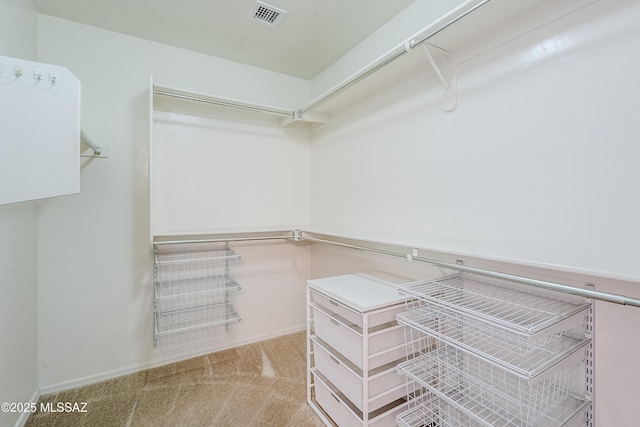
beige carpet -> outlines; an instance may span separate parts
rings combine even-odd
[[[38,405],[42,403],[56,409],[59,403],[79,404],[78,410],[86,402],[85,412],[39,412],[31,415],[25,426],[89,427],[132,426],[199,426],[234,427],[246,426],[301,427],[319,427],[324,425],[306,402],[306,351],[305,334],[301,332],[192,359],[75,389],[42,396]]]

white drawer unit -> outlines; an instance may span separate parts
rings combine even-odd
[[[406,297],[397,292],[397,286],[410,280],[382,273],[359,273],[312,280],[307,283],[308,329],[308,402],[328,425],[349,426],[370,426],[383,427],[396,425],[395,416],[406,409],[406,389],[405,378],[397,372],[396,365],[406,360],[406,351],[404,329],[396,320],[397,315],[405,310]]]

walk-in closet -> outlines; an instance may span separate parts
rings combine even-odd
[[[334,426],[635,427],[640,347],[635,329],[640,319],[640,218],[638,125],[640,5],[633,0],[427,0],[323,2],[268,0],[168,2],[0,0],[0,249],[4,255],[0,264],[0,427],[40,426]]]

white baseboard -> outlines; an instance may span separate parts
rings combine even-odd
[[[23,412],[19,418],[14,426],[17,427],[23,427],[26,423],[28,419],[31,414],[30,412]],[[40,389],[36,389],[34,393],[29,402],[35,405],[37,405],[39,399],[41,395]]]
[[[106,372],[77,379],[50,385],[42,385],[38,392],[38,398],[42,395],[68,390],[112,379],[137,372],[200,356],[210,353],[210,351],[199,354],[198,353],[178,358],[163,358],[147,363],[136,365],[121,369]],[[227,346],[214,350],[219,351],[250,344],[269,339],[306,330],[306,325],[302,325],[242,340],[231,343]]]

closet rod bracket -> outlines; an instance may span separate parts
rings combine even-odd
[[[81,157],[89,157],[108,158],[108,150],[106,146],[102,146],[97,144],[90,138],[86,135],[84,131],[81,131],[81,141],[86,145],[86,149],[81,150]]]
[[[443,87],[444,91],[442,98],[442,107],[445,112],[451,112],[457,107],[457,80],[456,69],[452,62],[450,52],[432,45],[425,43],[420,44],[428,61]],[[430,51],[435,50],[435,55]]]

